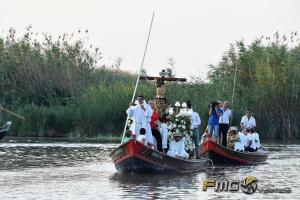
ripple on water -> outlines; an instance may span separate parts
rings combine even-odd
[[[22,199],[128,199],[168,199],[172,198],[177,199],[300,199],[299,187],[300,183],[299,179],[300,159],[300,145],[292,145],[268,144],[267,146],[271,153],[269,158],[265,164],[253,166],[227,167],[218,167],[200,173],[180,175],[182,174],[164,175],[149,175],[121,174],[117,173],[112,162],[108,155],[118,144],[59,143],[13,143],[0,143],[0,199],[9,199],[13,198]],[[281,193],[263,193],[257,192],[252,195],[247,195],[240,192],[236,193],[224,192],[217,193],[212,190],[206,192],[202,191],[202,181],[206,179],[231,180],[235,179],[240,180],[249,175],[255,176],[258,180],[258,185],[259,189],[279,189],[290,188],[293,192],[289,194]]]

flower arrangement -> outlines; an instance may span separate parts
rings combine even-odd
[[[169,106],[166,110],[169,121],[167,125],[168,133],[168,139],[169,141],[173,139],[175,133],[180,133],[185,139],[184,138],[185,144],[185,148],[187,152],[193,152],[194,148],[194,145],[192,139],[193,132],[190,130],[191,122],[191,118],[190,120],[193,111],[190,109],[188,109],[186,104],[184,101],[181,105],[178,101],[174,104],[175,106],[175,110],[173,106]]]

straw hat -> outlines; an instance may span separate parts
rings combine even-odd
[[[176,131],[173,135],[173,137],[183,137],[181,133],[177,132]]]
[[[229,128],[228,132],[229,132],[233,131],[238,132],[238,131],[237,127],[233,126]]]

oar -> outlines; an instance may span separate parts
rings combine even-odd
[[[2,110],[15,116],[24,120],[26,119],[22,116],[13,112],[6,109],[2,107],[0,107],[0,110]]]
[[[155,12],[154,14],[154,11],[152,17],[149,30],[147,39],[145,48],[142,61],[138,76],[136,82],[135,86],[134,91],[131,102],[133,103],[135,96],[139,81],[140,77],[142,71],[145,58],[147,50],[147,48],[149,40],[152,27],[154,16]],[[126,129],[128,122],[128,117],[127,115],[125,126],[123,132],[123,134],[121,142],[122,142],[125,135]]]

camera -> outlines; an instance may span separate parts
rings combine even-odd
[[[208,108],[214,108],[220,103],[216,101],[215,101],[211,101],[208,106]]]

